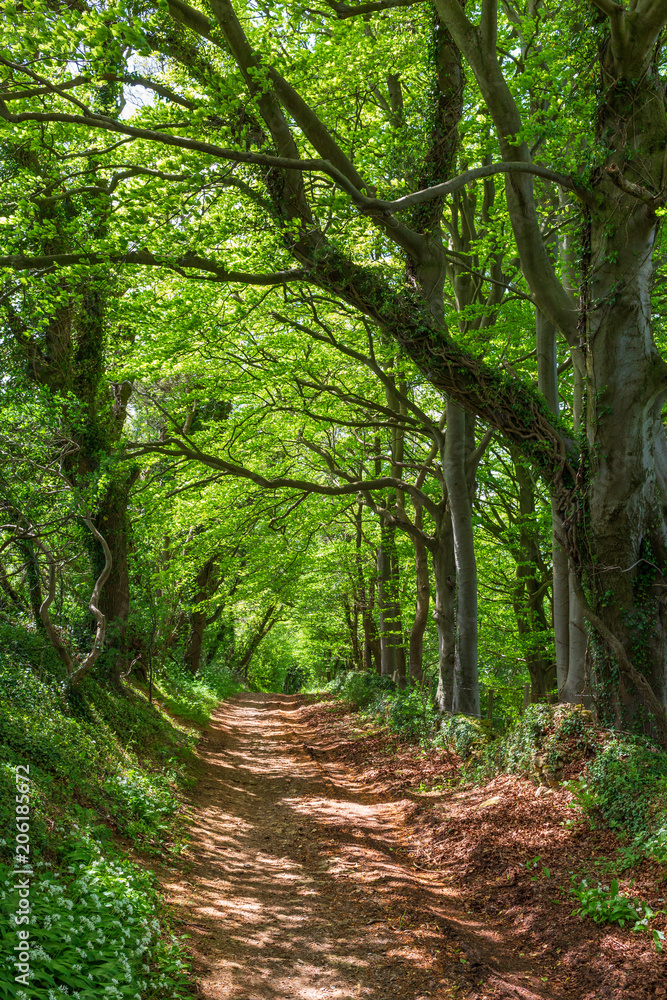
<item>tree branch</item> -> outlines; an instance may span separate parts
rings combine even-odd
[[[26,112],[12,114],[0,99],[0,117],[10,123],[19,124],[32,121],[40,123],[55,122],[75,124],[123,134],[136,138],[198,152],[234,162],[289,170],[322,172],[330,176],[352,199],[359,208],[367,212],[393,212],[402,211],[421,203],[453,193],[475,180],[495,175],[515,172],[535,175],[554,182],[576,194],[580,199],[593,207],[598,207],[592,194],[574,178],[544,166],[525,161],[510,161],[474,168],[444,183],[412,193],[396,200],[390,201],[365,196],[347,175],[328,159],[301,159],[237,150],[150,129],[137,128],[120,121],[90,112],[82,116],[53,112]]]
[[[56,562],[52,552],[43,540],[36,535],[31,533],[21,535],[25,538],[30,538],[43,554],[47,561],[49,576],[49,583],[48,592],[39,609],[40,617],[52,646],[67,670],[68,676],[71,672],[73,664],[68,650],[62,641],[58,632],[50,619],[49,608],[55,597],[56,585]]]
[[[368,491],[376,491],[388,489],[403,491],[416,498],[431,514],[437,514],[438,508],[428,496],[402,480],[392,477],[381,477],[368,481],[354,481],[342,486],[329,486],[304,480],[281,477],[267,478],[244,467],[227,462],[223,459],[203,452],[189,439],[187,443],[177,438],[169,438],[164,441],[147,443],[131,442],[127,447],[132,454],[153,453],[161,454],[171,457],[178,455],[236,477],[249,480],[264,489],[293,489],[318,495],[334,497]]]
[[[592,3],[600,10],[610,16],[616,16],[624,14],[624,9],[622,5],[614,1],[616,0],[591,0]]]
[[[407,517],[399,517],[392,511],[386,508],[380,506],[373,501],[369,494],[365,494],[364,506],[367,506],[371,510],[389,527],[394,527],[410,535],[414,538],[421,542],[431,551],[434,549],[434,538],[426,533],[417,525]],[[415,501],[418,505],[421,501]]]
[[[68,676],[68,684],[75,687],[90,670],[98,658],[103,647],[105,635],[106,619],[97,606],[101,590],[111,571],[112,565],[112,556],[106,541],[88,517],[82,519],[102,547],[105,557],[105,564],[95,583],[89,603],[89,608],[96,620],[97,625],[95,639],[91,649],[80,665],[75,670],[72,658],[50,618],[49,609],[55,597],[57,564],[54,555],[46,544],[33,530],[23,531],[16,525],[1,525],[3,530],[12,530],[21,538],[32,541],[40,550],[47,560],[49,579],[48,592],[39,609],[39,613],[47,635],[55,651],[65,666]]]
[[[109,82],[120,82],[130,86],[139,86],[153,91],[171,102],[192,111],[197,107],[196,103],[177,94],[165,85],[157,83],[139,74],[122,74],[102,73],[94,79]],[[57,93],[95,82],[91,76],[81,75],[56,85],[57,89],[51,84],[47,82],[45,85],[18,91],[2,93],[2,98],[6,101],[25,99],[50,93]]]
[[[0,268],[5,267],[18,271],[29,270],[39,270],[44,273],[63,267],[82,265],[98,265],[112,263],[162,267],[182,273],[184,269],[196,269],[214,274],[216,281],[260,286],[282,284],[292,281],[307,280],[309,271],[303,270],[293,270],[264,274],[257,274],[229,271],[221,264],[209,258],[201,257],[195,254],[188,254],[170,260],[156,257],[149,251],[134,251],[121,254],[79,253],[75,254],[58,254],[34,256],[16,255],[0,257]]]
[[[445,182],[407,195],[393,201],[384,201],[377,199],[366,199],[365,208],[370,209],[379,209],[392,212],[401,211],[421,203],[456,192],[475,180],[499,174],[506,174],[515,172],[533,175],[552,181],[564,188],[573,191],[580,199],[591,207],[597,208],[598,204],[593,194],[570,175],[566,175],[539,164],[521,161],[510,161],[473,168]]]
[[[612,0],[592,0],[593,4],[609,17],[611,36],[611,49],[615,64],[615,71],[624,77],[636,78],[644,72],[652,56],[658,36],[667,22],[667,7],[663,0],[641,0],[626,10],[623,5]]]
[[[494,428],[488,428],[480,442],[474,450],[469,453],[466,462],[466,478],[470,481],[474,481],[479,465],[483,457],[493,438],[495,432]]]
[[[481,33],[484,45],[489,49],[495,51],[497,35],[497,19],[498,15],[497,0],[482,0],[482,4],[480,24]]]
[[[506,187],[509,211],[525,277],[540,309],[564,335],[570,344],[576,344],[578,316],[575,302],[558,278],[544,243],[533,194],[533,186],[529,174],[513,170],[508,176]],[[496,49],[489,46],[479,30],[466,16],[458,0],[434,0],[439,15],[450,31],[458,47],[471,67],[493,120],[504,161],[530,164],[532,159],[528,145],[517,137],[522,135],[523,125],[521,113],[505,79],[498,58]]]
[[[642,27],[652,33],[658,31],[667,24],[667,9],[663,0],[640,0],[637,6],[636,12],[638,17],[642,19]]]
[[[82,518],[102,548],[105,556],[105,564],[96,581],[89,603],[89,608],[96,621],[96,630],[95,639],[90,651],[76,670],[70,675],[69,682],[72,687],[76,687],[91,669],[99,657],[104,643],[106,627],[106,618],[97,606],[102,588],[110,575],[112,564],[112,556],[108,544],[89,517]]]
[[[654,209],[660,207],[666,203],[667,197],[664,192],[653,194],[645,187],[630,181],[626,179],[616,163],[611,163],[606,169],[607,174],[617,188],[636,198]]]
[[[292,319],[274,311],[272,317],[290,327],[304,333],[314,340],[331,346],[341,353],[355,360],[369,369],[385,387],[389,388],[397,394],[399,398],[433,438],[437,438],[437,427],[425,412],[410,400],[408,396],[397,390],[392,380],[377,362],[375,358],[358,351],[335,339],[329,330],[326,334],[320,334],[307,325]],[[393,416],[393,411],[374,403],[373,408],[386,415]]]
[[[20,124],[25,122],[74,124],[116,133],[165,145],[197,152],[233,162],[270,167],[284,170],[307,171],[318,171],[328,174],[355,202],[365,206],[368,201],[348,178],[332,164],[322,159],[299,159],[295,156],[276,156],[233,149],[155,130],[134,127],[123,121],[90,112],[84,115],[78,115],[55,112],[24,112],[12,115],[4,102],[0,99],[0,117],[9,123]]]
[[[413,6],[424,2],[424,0],[377,0],[373,2],[350,6],[336,0],[325,0],[328,6],[334,10],[338,18],[342,19],[379,12],[390,9]]]
[[[169,12],[174,20],[217,45],[221,44],[214,36],[215,27],[206,16],[182,0],[168,0]]]

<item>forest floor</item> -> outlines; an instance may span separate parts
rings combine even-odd
[[[455,785],[456,762],[445,754],[427,757],[384,732],[368,731],[340,706],[312,702],[302,696],[243,694],[221,704],[200,743],[200,777],[192,793],[191,842],[185,867],[157,871],[180,930],[189,934],[198,994],[208,1000],[426,1000],[432,998],[578,1000],[663,997],[667,995],[667,959],[656,954],[648,938],[573,917],[568,873],[614,854],[615,835],[562,827],[569,811],[557,795],[536,799],[531,782],[503,776],[482,789]],[[660,890],[651,866],[638,881],[651,895]],[[440,784],[441,791],[423,794],[424,786]],[[539,855],[541,862],[531,871],[525,864]]]

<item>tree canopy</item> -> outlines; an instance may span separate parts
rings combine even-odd
[[[374,3],[145,0],[4,3],[0,45],[1,238],[3,379],[2,599],[51,632],[70,659],[72,682],[93,668],[113,681],[154,657],[181,656],[192,670],[219,655],[271,685],[298,671],[375,668],[401,685],[429,681],[440,710],[482,714],[487,689],[507,689],[508,705],[527,681],[533,698],[592,703],[603,718],[667,738],[666,504],[667,460],[663,318],[666,117],[662,39],[667,13],[661,0],[571,2],[383,0]]]

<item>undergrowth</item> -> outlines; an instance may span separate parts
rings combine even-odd
[[[129,859],[128,850],[140,850],[143,854],[177,857],[186,842],[181,790],[192,780],[193,749],[198,735],[187,722],[207,723],[212,707],[238,687],[226,671],[211,666],[196,678],[172,664],[156,678],[154,705],[134,686],[115,692],[91,674],[72,694],[64,694],[64,670],[43,636],[15,623],[0,622],[0,916],[4,959],[0,966],[0,997],[43,1000],[69,995],[82,998],[174,1000],[191,994],[183,948],[171,935],[152,877]],[[12,922],[19,905],[11,875],[17,831],[16,820],[16,766],[29,768],[29,817],[30,859],[35,874],[30,879],[30,983],[16,983],[12,957],[20,928]],[[180,719],[169,718],[162,706]]]
[[[399,692],[392,681],[367,671],[352,671],[339,675],[325,687],[326,692],[349,703],[364,718],[377,720],[406,739],[419,741],[424,751],[437,748],[453,750],[461,759],[461,777],[481,785],[501,773],[520,775],[553,787],[563,784],[573,793],[573,808],[592,825],[604,824],[618,831],[622,841],[621,860],[629,865],[647,856],[667,864],[667,754],[645,738],[613,733],[596,726],[590,712],[569,706],[531,704],[502,735],[496,734],[486,720],[460,715],[439,716],[426,692],[414,688]]]
[[[436,715],[427,694],[416,688],[398,690],[392,679],[366,671],[350,671],[339,675],[324,688],[326,692],[347,702],[364,717],[381,719],[393,731],[412,739],[424,736],[435,728]]]
[[[157,698],[169,712],[183,719],[199,725],[206,725],[215,706],[222,700],[241,690],[241,686],[236,678],[229,671],[221,670],[217,663],[203,665],[195,677],[188,671],[184,664],[175,660],[167,660],[159,677],[155,679],[155,689]]]
[[[665,938],[664,932],[650,927],[650,922],[658,914],[666,911],[654,911],[646,901],[624,895],[620,890],[618,880],[613,878],[609,887],[598,883],[592,887],[585,878],[578,883],[573,876],[573,884],[570,891],[578,901],[578,906],[572,911],[573,915],[587,916],[597,923],[615,923],[622,927],[628,926],[634,933],[645,932],[651,935],[656,950],[662,952]]]

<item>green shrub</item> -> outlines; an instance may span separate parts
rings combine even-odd
[[[573,887],[570,892],[579,900],[579,905],[572,911],[573,915],[588,916],[598,923],[617,923],[621,928],[628,924],[634,932],[647,932],[651,934],[657,951],[663,951],[664,932],[649,927],[650,922],[656,914],[649,906],[647,902],[625,896],[620,892],[618,880],[613,878],[609,887],[598,884],[590,887],[586,879],[577,884],[573,876]]]
[[[308,682],[310,678],[308,670],[299,664],[292,664],[287,671],[283,683],[282,691],[286,694],[294,694],[300,691]]]
[[[446,747],[453,750],[465,761],[469,760],[476,752],[481,750],[488,743],[491,734],[488,729],[480,719],[465,715],[453,715],[442,718],[439,729],[431,744],[437,747]]]
[[[484,749],[475,765],[474,778],[479,781],[485,781],[497,773],[510,773],[528,776],[533,771],[535,758],[539,754],[546,769],[556,773],[576,755],[583,760],[584,756],[595,747],[594,727],[590,714],[567,706],[552,706],[541,704],[531,704],[502,738],[496,740]]]
[[[12,884],[5,884],[9,866],[0,864],[0,924],[4,957],[0,959],[0,998],[52,1000],[63,995],[114,1000],[147,998],[173,1000],[189,994],[181,948],[165,935],[156,915],[159,901],[148,874],[116,856],[112,838],[116,830],[146,851],[176,852],[180,847],[178,784],[187,780],[195,733],[169,718],[132,688],[120,694],[90,674],[71,697],[63,694],[63,666],[55,661],[43,639],[18,625],[11,631],[0,629],[3,644],[0,659],[0,858],[11,864],[14,846],[15,767],[19,763],[30,767],[30,847],[35,876],[31,888],[31,964],[36,976],[25,991],[16,989],[15,970],[7,960],[13,953],[16,934],[10,920],[17,907]],[[206,723],[211,708],[238,686],[227,671],[208,667],[196,679],[175,665],[158,680],[168,698]]]
[[[579,804],[589,813],[601,816],[608,825],[631,837],[631,849],[640,854],[648,854],[663,862],[667,860],[667,754],[643,738],[623,736],[611,738],[603,745],[580,781],[580,789],[574,789]]]
[[[535,753],[541,749],[547,732],[553,724],[554,714],[553,710],[549,705],[533,704],[527,707],[524,713],[509,731],[494,747],[494,760],[496,769],[511,773],[527,774],[530,770]]]
[[[241,685],[227,668],[216,663],[207,664],[194,676],[182,662],[169,659],[154,682],[158,700],[174,715],[200,725],[205,725],[209,722],[212,712],[220,701],[241,690]]]
[[[660,863],[667,864],[667,790],[663,787],[660,798],[654,808],[654,815],[648,831],[641,835],[636,846],[640,846],[645,854],[656,859]]]
[[[170,827],[166,821],[176,813],[179,805],[166,778],[158,775],[149,775],[136,768],[127,768],[108,778],[104,784],[104,789],[113,803],[115,820],[120,832],[145,846],[159,844],[160,834],[169,833]]]
[[[361,709],[369,708],[372,704],[377,703],[396,690],[396,686],[390,678],[380,676],[372,671],[350,671],[340,674],[324,688],[334,696],[349,702],[354,708]]]
[[[404,690],[398,691],[390,697],[388,704],[388,720],[390,728],[413,738],[425,736],[432,731],[435,721],[435,714],[432,706],[419,689],[415,688],[411,688]]]
[[[630,838],[629,852],[636,858],[648,854],[661,861],[667,861],[667,755],[644,738],[607,736],[601,746],[590,713],[564,706],[531,705],[505,736],[482,749],[471,770],[474,780],[483,782],[498,772],[528,775],[534,772],[536,757],[541,767],[557,777],[567,762],[580,762],[583,770],[578,779],[568,784],[576,805],[591,819],[597,817]],[[456,716],[448,724],[456,726]]]
[[[64,874],[38,863],[30,888],[30,984],[24,988],[15,982],[14,949],[17,942],[15,881],[8,866],[0,865],[0,914],[4,929],[4,956],[0,961],[0,996],[20,1000],[51,1000],[70,992],[81,1000],[122,1000],[139,997],[150,988],[151,996],[171,1000],[188,995],[187,967],[184,955],[176,939],[165,939],[157,915],[158,900],[149,875],[126,861],[106,859],[80,847],[77,855],[88,854],[85,859],[72,857]]]

